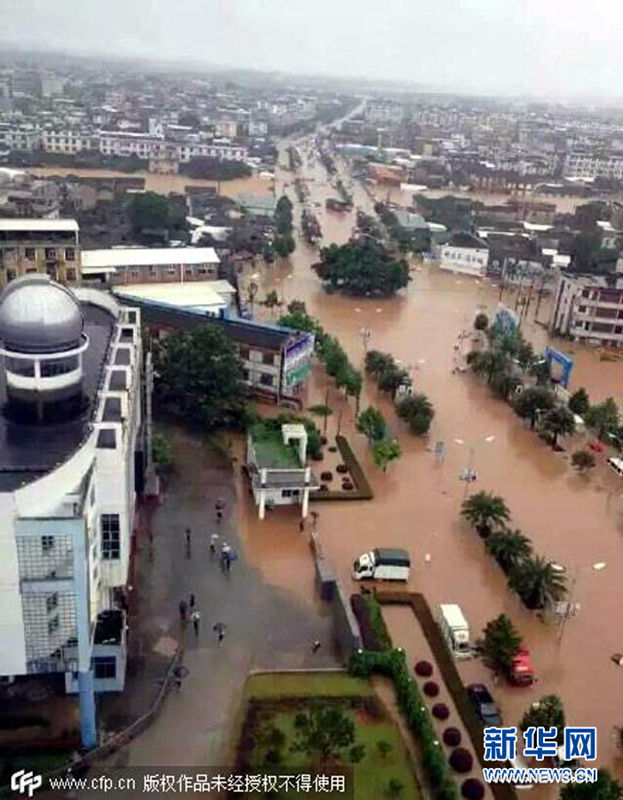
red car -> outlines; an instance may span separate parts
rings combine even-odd
[[[514,684],[520,686],[529,686],[533,684],[535,680],[534,668],[531,659],[530,652],[525,648],[521,648],[513,660],[509,675],[509,681]]]

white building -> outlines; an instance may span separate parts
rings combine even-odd
[[[217,278],[220,260],[214,249],[209,247],[176,247],[164,248],[121,247],[82,251],[82,267],[84,280],[98,278],[114,284],[125,284],[203,281]]]
[[[584,152],[570,152],[565,159],[563,173],[564,177],[575,178],[593,179],[598,176],[619,179],[623,179],[623,155],[605,154],[598,155]]]
[[[85,151],[97,150],[99,146],[99,140],[97,136],[93,135],[86,131],[74,130],[44,130],[41,134],[41,144],[45,152],[69,154],[73,154]]]
[[[283,424],[280,431],[275,430],[264,423],[260,423],[248,434],[247,445],[247,469],[254,497],[258,506],[259,519],[264,519],[266,506],[301,504],[301,517],[307,517],[310,491],[316,491],[319,487],[318,481],[307,464],[307,432],[303,424]]]
[[[171,283],[151,283],[135,285],[125,285],[116,289],[113,293],[123,301],[131,304],[133,299],[145,299],[178,307],[201,310],[213,316],[227,315],[235,310],[235,289],[227,280],[214,280],[212,281],[196,281],[189,284],[181,282]]]
[[[586,275],[576,275],[560,273],[555,291],[552,315],[550,324],[553,331],[571,336],[576,340],[596,344],[615,347],[623,347],[623,274],[616,273],[612,276]]]
[[[486,275],[489,252],[486,242],[471,234],[462,232],[452,234],[447,244],[441,246],[439,254],[440,258],[440,268],[455,273],[459,273],[481,278]]]
[[[44,275],[34,274],[15,279],[0,295],[0,368],[4,374],[0,384],[0,557],[0,676],[64,673],[67,692],[79,691],[82,740],[85,747],[97,743],[94,691],[122,690],[125,672],[125,588],[127,584],[137,491],[141,489],[149,448],[143,446],[142,419],[144,392],[140,318],[138,309],[121,307],[106,294],[88,289],[69,290]]]

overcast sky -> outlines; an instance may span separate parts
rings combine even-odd
[[[144,56],[151,58],[200,61],[221,65],[316,74],[397,79],[458,91],[493,93],[616,96],[623,94],[623,4],[622,0],[393,0],[155,0],[0,0],[0,42],[5,46],[54,49],[97,55]]]

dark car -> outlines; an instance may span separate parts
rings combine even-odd
[[[476,714],[485,726],[501,726],[502,720],[499,711],[493,700],[487,688],[482,684],[470,684],[467,688],[468,695],[475,708]]]

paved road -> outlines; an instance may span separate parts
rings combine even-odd
[[[140,631],[145,643],[145,658],[148,663],[182,636],[186,646],[184,662],[190,672],[180,692],[170,694],[156,723],[113,758],[116,764],[185,766],[222,765],[228,731],[238,708],[245,679],[251,669],[336,666],[330,647],[330,618],[324,609],[304,605],[288,591],[265,584],[259,572],[246,563],[236,535],[236,498],[232,474],[216,465],[207,448],[195,437],[176,427],[166,430],[174,449],[176,470],[167,490],[165,502],[153,515],[154,550],[151,558],[146,537],[140,544],[137,590],[139,594]],[[217,559],[209,559],[209,535],[215,531],[241,554],[227,575],[221,571]],[[198,639],[190,626],[183,632],[179,623],[178,603],[193,591],[202,617]],[[225,519],[218,526],[215,520],[214,502],[221,497],[226,503]],[[219,647],[212,625],[222,621],[228,626],[224,643]],[[186,525],[192,530],[191,557],[187,558],[184,533]],[[328,644],[312,656],[310,643],[317,638]]]

